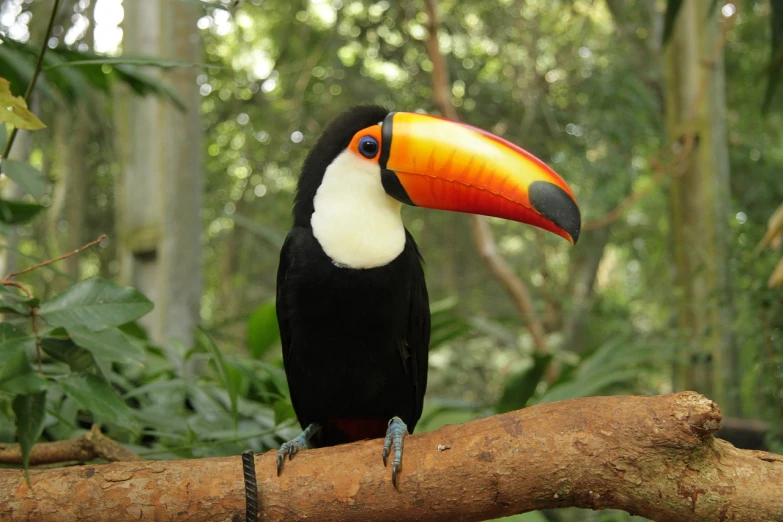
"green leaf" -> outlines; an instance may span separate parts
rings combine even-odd
[[[112,387],[102,379],[96,375],[81,373],[73,373],[58,381],[64,392],[78,403],[85,409],[102,418],[121,426],[133,429],[137,428],[137,423],[129,406],[120,398]]]
[[[0,284],[0,299],[5,304],[0,307],[0,313],[13,313],[24,316],[29,315],[32,307],[37,306],[37,299],[19,295],[10,288]]]
[[[0,150],[4,150],[6,145],[8,136],[7,135],[6,125],[1,123],[0,124]]]
[[[219,66],[203,63],[163,59],[155,57],[121,57],[117,58],[100,58],[66,61],[56,63],[43,68],[49,70],[66,67],[105,65],[126,65],[152,67],[157,67],[165,69],[174,68],[224,68],[223,66]]]
[[[275,302],[272,300],[258,306],[252,313],[248,319],[247,326],[247,343],[249,352],[254,358],[259,359],[280,340],[280,334],[277,320]]]
[[[774,0],[770,2],[772,10],[772,16],[770,17],[771,31],[771,48],[769,65],[767,66],[768,80],[762,110],[768,110],[783,72],[783,1],[779,0]]]
[[[25,351],[18,351],[9,357],[5,363],[0,369],[0,390],[16,395],[21,394],[33,394],[43,391],[48,388],[49,383],[46,379],[34,372],[29,360],[28,355]]]
[[[0,124],[9,123],[15,127],[20,129],[31,130],[38,130],[46,127],[28,108],[24,98],[12,94],[10,88],[10,82],[4,78],[0,78]]]
[[[273,407],[275,422],[276,425],[278,425],[289,419],[295,418],[295,413],[292,405],[289,400],[279,400],[274,403]]]
[[[682,6],[682,0],[668,0],[664,21],[663,44],[665,45],[670,39],[673,33],[676,22],[677,16]]]
[[[496,406],[497,413],[503,413],[523,408],[534,394],[536,389],[551,361],[553,357],[551,354],[533,354],[533,365],[520,372],[515,373],[510,376],[506,382],[502,396]]]
[[[154,94],[161,97],[166,97],[181,111],[185,111],[186,107],[182,101],[170,87],[157,78],[140,70],[134,66],[124,65],[115,65],[114,70],[119,79],[125,83],[139,95],[145,95]]]
[[[29,352],[34,348],[35,342],[34,338],[30,335],[23,331],[18,329],[14,325],[4,322],[0,324],[0,365],[4,364],[13,356],[19,352]]]
[[[36,200],[40,200],[43,195],[46,183],[45,177],[43,173],[28,163],[11,159],[5,159],[2,163],[2,170],[4,174],[27,193],[32,195]]]
[[[71,339],[63,338],[46,337],[41,340],[42,351],[54,359],[66,363],[73,372],[84,372],[95,371],[97,367],[95,360],[92,353],[76,345]]]
[[[96,332],[84,327],[78,326],[70,326],[67,330],[74,342],[78,345],[90,351],[96,358],[119,362],[142,361],[144,358],[144,353],[137,345],[130,341],[126,335],[117,328],[112,328]]]
[[[39,310],[40,316],[53,326],[61,326],[66,328],[83,326],[94,331],[99,331],[135,320],[152,310],[153,304],[143,295],[133,288],[120,286],[99,277],[92,278],[76,283],[57,296],[42,304]]]
[[[206,347],[217,367],[219,380],[228,393],[231,406],[231,412],[233,417],[235,430],[238,425],[238,392],[237,379],[233,372],[228,367],[219,349],[210,336],[205,331],[200,330],[201,343]]]
[[[11,225],[22,224],[31,221],[33,217],[46,207],[38,204],[0,199],[0,222]]]
[[[14,398],[12,405],[13,410],[16,417],[16,434],[21,450],[26,479],[29,487],[29,477],[28,472],[29,462],[29,458],[33,445],[39,438],[43,431],[46,408],[46,391],[32,394],[18,395]]]

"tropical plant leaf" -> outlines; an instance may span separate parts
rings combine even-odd
[[[277,320],[275,302],[272,300],[258,306],[251,314],[247,322],[247,344],[249,352],[254,358],[259,359],[271,349],[280,339],[280,334]]]
[[[47,126],[42,122],[29,110],[25,101],[21,96],[14,96],[10,89],[10,82],[6,79],[0,77],[0,124],[5,123],[9,123],[17,128],[27,130],[37,130],[45,128]]]
[[[202,330],[200,330],[201,342],[206,348],[216,366],[219,379],[228,393],[235,430],[238,424],[238,383],[235,373],[229,369],[227,364],[221,352],[210,336]]]
[[[46,408],[46,390],[33,394],[17,395],[12,402],[12,406],[16,419],[16,432],[22,455],[23,465],[25,472],[25,476],[29,487],[29,475],[28,473],[30,453],[34,444],[39,438],[43,431]]]
[[[153,304],[141,293],[131,287],[122,287],[100,277],[93,277],[76,283],[57,296],[43,303],[39,309],[40,316],[53,326],[72,327],[85,327],[96,332],[118,326],[137,319],[152,310]]]
[[[35,217],[39,212],[46,207],[38,204],[0,199],[0,222],[12,225],[27,223]]]
[[[24,192],[33,196],[36,200],[40,200],[43,195],[46,184],[46,180],[44,174],[27,162],[10,159],[6,159],[2,161],[2,170],[4,174],[21,188]]]
[[[6,360],[4,365],[0,369],[0,390],[16,395],[21,394],[34,394],[43,391],[48,387],[49,383],[46,379],[35,373],[29,360],[28,355],[25,351],[17,351]]]
[[[89,351],[97,358],[109,361],[125,362],[142,361],[145,356],[143,351],[135,344],[118,328],[111,328],[100,331],[95,331],[79,326],[73,326],[66,328],[72,340],[79,346]]]
[[[7,322],[4,322],[0,324],[0,365],[4,364],[13,356],[19,352],[30,352],[34,347],[35,343],[35,339],[30,335]]]
[[[69,338],[44,337],[41,341],[42,351],[54,359],[66,363],[73,372],[93,372],[97,369],[96,362],[91,352],[77,345]]]
[[[0,307],[0,313],[12,313],[26,316],[30,314],[33,307],[38,305],[39,300],[36,298],[31,298],[19,295],[9,288],[5,287],[4,285],[0,285],[0,299],[3,303]]]
[[[496,406],[497,412],[502,413],[519,409],[524,407],[533,395],[546,370],[554,357],[550,354],[536,354],[533,355],[533,364],[527,368],[519,372],[512,374],[507,381],[502,395]]]
[[[58,383],[66,394],[77,402],[86,410],[91,412],[95,415],[121,426],[131,429],[137,429],[137,423],[132,411],[108,383],[96,375],[83,373],[73,373],[58,381]]]

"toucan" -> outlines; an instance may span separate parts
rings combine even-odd
[[[580,234],[581,214],[570,187],[542,161],[507,140],[478,128],[422,113],[392,112],[380,106],[359,106],[346,111],[329,124],[304,160],[295,196],[292,227],[282,247],[277,278],[276,309],[291,400],[303,433],[281,446],[277,455],[277,471],[280,476],[286,456],[290,459],[300,450],[384,437],[382,457],[385,466],[393,449],[392,480],[395,489],[402,462],[404,436],[412,432],[421,416],[427,380],[431,314],[420,251],[401,219],[402,204],[498,217],[534,225],[558,235],[575,244]]]

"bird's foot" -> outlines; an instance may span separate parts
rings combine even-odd
[[[400,418],[395,416],[389,421],[385,439],[383,452],[382,454],[384,466],[387,466],[387,459],[390,453],[392,445],[394,449],[394,456],[392,462],[392,478],[393,486],[397,489],[397,473],[401,470],[401,466],[403,451],[403,440],[405,436],[409,434],[407,426]]]
[[[293,459],[294,456],[298,451],[306,449],[310,438],[320,430],[320,425],[316,423],[312,423],[305,428],[299,436],[281,445],[277,455],[277,474],[279,477],[282,471],[286,455],[288,455],[289,461]]]

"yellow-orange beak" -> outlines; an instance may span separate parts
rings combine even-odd
[[[422,207],[470,213],[503,218],[533,225],[562,236],[573,244],[578,240],[581,224],[580,212],[572,191],[562,178],[540,160],[514,144],[481,129],[432,116],[412,113],[392,112],[372,134],[380,133],[380,155],[378,159],[386,192],[402,202]],[[361,132],[353,140],[360,139]]]

